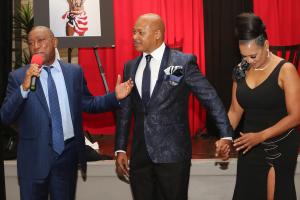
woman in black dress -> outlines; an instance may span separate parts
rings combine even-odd
[[[239,47],[243,60],[234,70],[234,80],[232,91],[232,101],[228,115],[234,130],[242,119],[242,129],[239,138],[235,140],[233,145],[239,153],[238,158],[236,183],[233,200],[269,200],[273,199],[280,200],[292,200],[296,199],[294,177],[297,160],[299,144],[299,134],[296,127],[300,124],[300,81],[298,73],[294,65],[275,55],[269,51],[269,44],[265,30],[265,26],[259,17],[251,13],[242,13],[236,17],[236,31],[239,41]]]

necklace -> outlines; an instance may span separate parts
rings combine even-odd
[[[256,68],[254,68],[254,71],[262,71],[266,69],[270,66],[270,63],[267,63],[264,67]],[[270,62],[271,58],[270,56],[272,56],[272,53],[268,53],[268,56],[267,57]]]
[[[267,65],[261,68],[254,68],[254,71],[262,71],[269,67],[271,65]]]

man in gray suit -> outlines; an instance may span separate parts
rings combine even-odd
[[[139,17],[133,29],[133,37],[135,49],[143,54],[125,64],[124,73],[124,80],[132,79],[136,82],[132,92],[124,101],[122,108],[118,116],[116,141],[115,145],[116,155],[116,166],[118,175],[129,177],[133,196],[135,200],[157,200],[161,198],[165,200],[183,200],[187,199],[192,150],[188,124],[188,98],[191,91],[200,100],[202,104],[211,114],[221,134],[222,139],[218,143],[217,151],[222,154],[224,159],[228,158],[229,152],[228,145],[233,134],[226,112],[218,96],[213,88],[201,73],[197,65],[195,56],[172,50],[164,44],[164,24],[158,15],[150,13]],[[134,132],[129,171],[128,158],[126,154],[132,114],[134,118]]]

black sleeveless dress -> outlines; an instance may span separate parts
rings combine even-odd
[[[270,167],[274,167],[276,176],[275,179],[275,200],[296,200],[296,194],[294,181],[295,169],[297,161],[299,142],[299,133],[295,127],[278,136],[270,139],[256,146],[244,155],[240,153],[238,158],[236,184],[233,199],[236,200],[267,200],[267,178]],[[242,133],[253,132],[258,132],[276,124],[280,120],[287,115],[284,91],[278,86],[278,78],[281,67],[286,61],[282,60],[276,67],[265,81],[253,89],[249,88],[244,78],[237,82],[237,99],[244,111]]]

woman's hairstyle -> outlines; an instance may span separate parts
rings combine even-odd
[[[261,46],[263,46],[266,39],[267,41],[267,35],[265,30],[265,26],[261,18],[252,13],[240,13],[236,18],[236,26],[235,31],[237,36],[240,41],[244,41],[247,42],[247,41],[255,39],[256,43]]]

